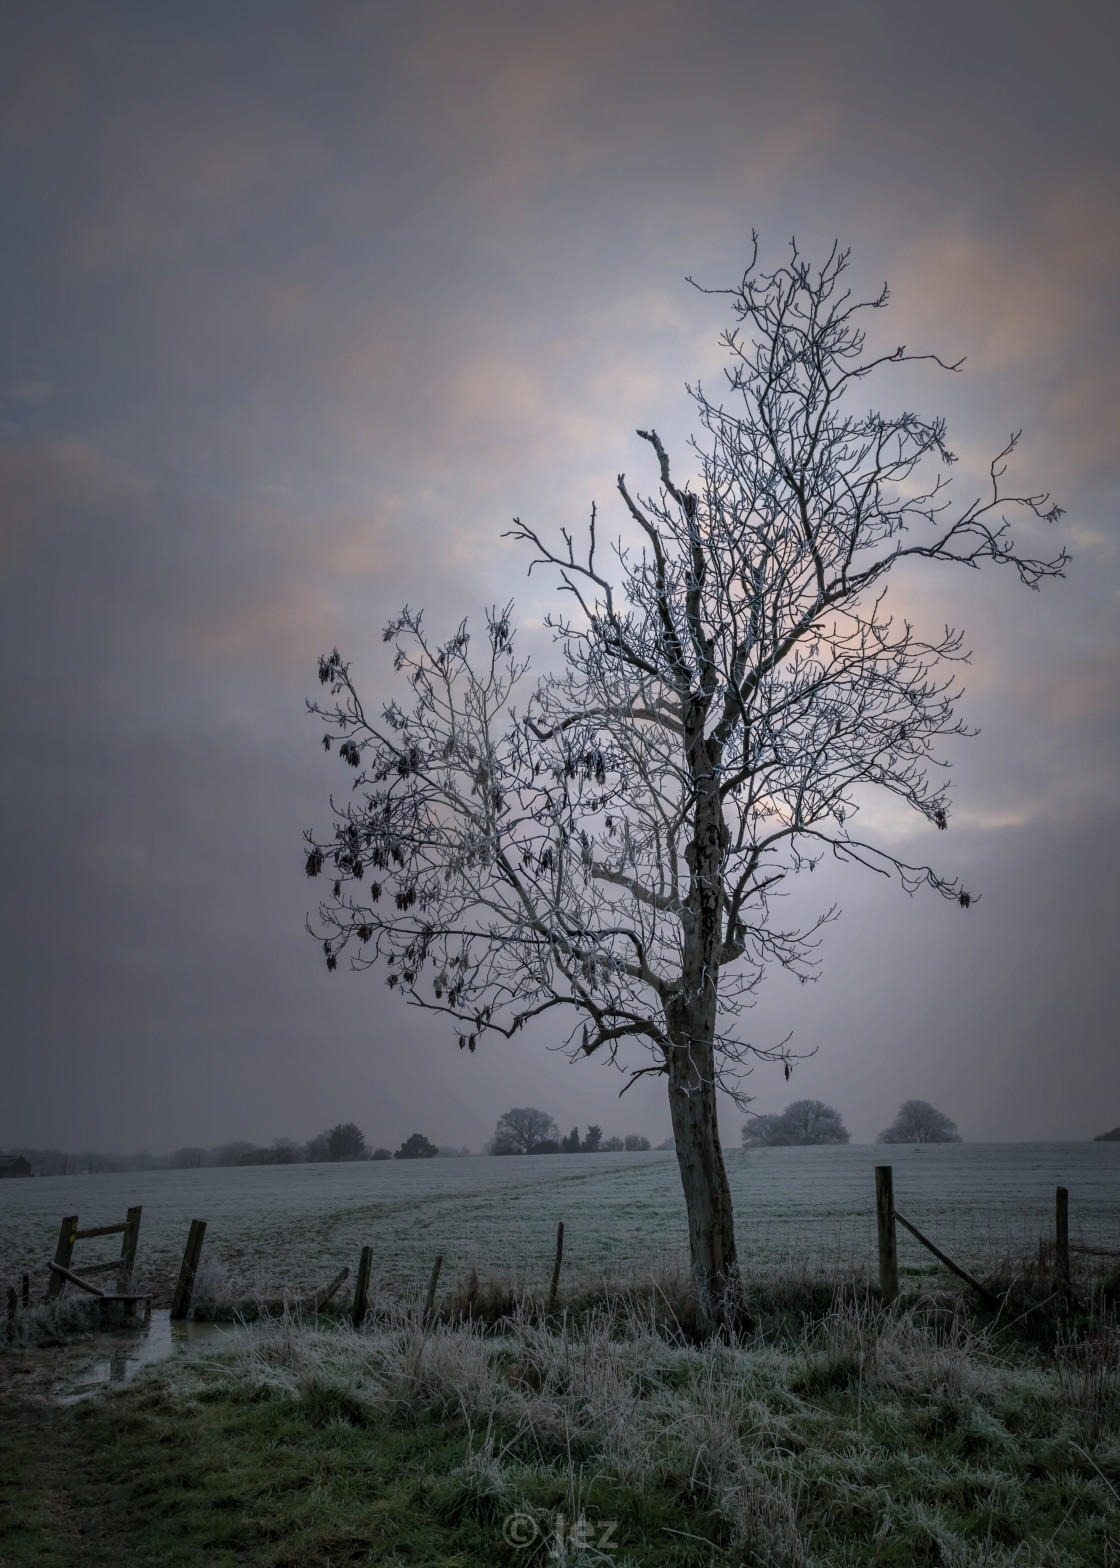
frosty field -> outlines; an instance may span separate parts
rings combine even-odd
[[[83,1227],[121,1221],[129,1204],[143,1204],[138,1273],[158,1291],[166,1290],[193,1217],[207,1220],[206,1256],[223,1267],[231,1285],[278,1291],[319,1283],[371,1243],[379,1280],[397,1288],[425,1278],[435,1254],[444,1253],[444,1280],[462,1268],[512,1268],[538,1283],[550,1266],[557,1220],[566,1223],[565,1264],[572,1272],[622,1271],[686,1249],[684,1210],[674,1155],[658,1153],[459,1159],[84,1175],[7,1181],[0,1185],[0,1285],[12,1282],[27,1268],[41,1281],[64,1215],[77,1213]],[[1055,1185],[1069,1188],[1071,1240],[1120,1247],[1120,1144],[861,1146],[727,1151],[741,1261],[747,1266],[793,1260],[847,1273],[874,1263],[873,1166],[893,1163],[897,1208],[963,1262],[980,1268],[1052,1231]],[[74,1259],[79,1266],[114,1255],[117,1237],[79,1243]],[[922,1270],[933,1260],[901,1233],[901,1264]]]

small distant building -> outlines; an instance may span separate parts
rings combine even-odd
[[[26,1176],[31,1176],[33,1173],[31,1164],[25,1157],[17,1155],[0,1155],[0,1178]]]

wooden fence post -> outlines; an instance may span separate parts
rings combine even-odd
[[[434,1309],[437,1285],[443,1258],[442,1254],[436,1257],[430,1278],[428,1290],[422,1318],[422,1322],[425,1326],[429,1323]]]
[[[126,1219],[126,1228],[122,1235],[121,1258],[118,1274],[118,1289],[122,1294],[127,1292],[134,1268],[137,1250],[142,1207],[138,1205],[128,1209]]]
[[[562,1262],[564,1235],[564,1225],[562,1221],[558,1223],[556,1247],[554,1266],[551,1279],[548,1303],[548,1311],[552,1312],[555,1307]]]
[[[192,1220],[177,1283],[172,1301],[170,1316],[172,1320],[185,1319],[189,1312],[206,1229],[206,1221]]]
[[[78,1216],[67,1216],[62,1221],[54,1261],[64,1268],[70,1268],[78,1224]],[[53,1300],[60,1294],[64,1281],[64,1276],[51,1272],[46,1294],[46,1300]]]
[[[877,1166],[875,1170],[876,1186],[876,1207],[881,1295],[884,1306],[895,1302],[899,1292],[896,1231],[893,1192],[893,1168],[889,1166]]]
[[[356,1330],[362,1327],[368,1308],[368,1291],[372,1265],[372,1246],[365,1245],[361,1251],[356,1280],[352,1311],[352,1326]]]
[[[1071,1281],[1070,1270],[1068,1218],[1068,1189],[1060,1185],[1056,1190],[1056,1243],[1055,1258],[1057,1278],[1062,1291],[1068,1295]]]
[[[21,1278],[21,1288],[22,1304],[25,1310],[29,1308],[30,1304],[30,1273],[24,1272]]]

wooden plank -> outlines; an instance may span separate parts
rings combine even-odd
[[[564,1225],[562,1221],[558,1223],[555,1257],[553,1270],[551,1278],[548,1305],[548,1311],[554,1311],[556,1302],[563,1255],[564,1233]]]
[[[72,1259],[74,1243],[77,1237],[78,1216],[69,1216],[62,1219],[54,1262],[64,1270],[68,1269]],[[59,1296],[64,1286],[65,1275],[53,1272],[47,1286],[46,1299],[53,1300]]]
[[[876,1193],[876,1209],[881,1296],[884,1305],[889,1305],[897,1299],[899,1292],[897,1252],[897,1242],[893,1193],[893,1167],[888,1165],[875,1167]]]
[[[313,1299],[313,1308],[317,1312],[327,1305],[350,1274],[349,1267],[343,1267],[333,1280],[319,1290]]]
[[[48,1266],[55,1274],[75,1284],[85,1291],[101,1299],[105,1299],[106,1293],[90,1283],[79,1275],[64,1266],[52,1261]]]
[[[127,1209],[126,1227],[123,1235],[119,1266],[118,1289],[123,1292],[128,1290],[135,1264],[138,1246],[138,1240],[142,1210],[140,1204]]]
[[[1106,1257],[1120,1257],[1120,1249],[1093,1246],[1084,1244],[1070,1243],[1069,1248],[1070,1252],[1086,1255]]]
[[[119,1224],[90,1228],[82,1230],[76,1230],[74,1234],[74,1240],[91,1239],[107,1235],[116,1234],[127,1231],[128,1227],[127,1222]]]
[[[192,1220],[171,1307],[170,1316],[173,1320],[186,1318],[189,1312],[206,1229],[206,1221]]]
[[[984,1299],[987,1304],[994,1307],[999,1306],[999,1298],[970,1273],[942,1251],[908,1220],[895,1209],[895,1219],[952,1272],[963,1280]]]
[[[360,1329],[364,1321],[368,1308],[368,1292],[372,1266],[372,1247],[367,1245],[362,1247],[356,1280],[352,1312],[352,1325],[355,1330]]]
[[[111,1259],[94,1264],[84,1265],[73,1270],[74,1274],[85,1276],[119,1270],[120,1266],[120,1259]]]

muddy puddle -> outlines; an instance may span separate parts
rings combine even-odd
[[[171,1321],[169,1309],[153,1310],[149,1322],[134,1328],[107,1331],[97,1336],[90,1347],[90,1356],[78,1371],[55,1386],[52,1394],[59,1403],[70,1404],[132,1379],[143,1368],[185,1352],[221,1352],[243,1339],[252,1330],[239,1325],[189,1321]]]

